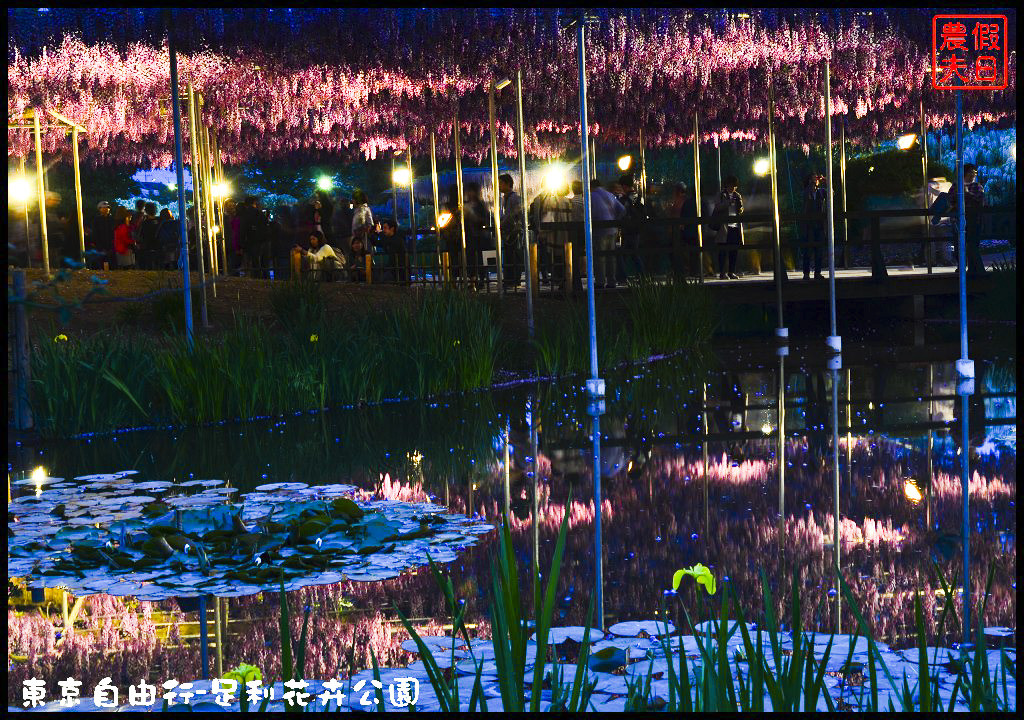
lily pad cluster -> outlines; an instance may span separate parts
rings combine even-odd
[[[219,480],[193,480],[185,483],[141,482],[130,471],[107,475],[82,476],[69,483],[57,478],[24,482],[35,486],[36,493],[15,498],[8,506],[8,574],[36,587],[65,587],[79,595],[98,593],[135,596],[148,601],[204,595],[233,597],[277,589],[283,579],[286,590],[347,580],[372,581],[396,577],[409,568],[427,564],[428,556],[438,563],[454,560],[459,549],[473,544],[493,526],[451,513],[439,505],[385,500],[358,503],[352,496],[358,488],[341,484],[310,487],[303,483],[277,483],[260,486],[234,503],[229,496],[238,491]]]

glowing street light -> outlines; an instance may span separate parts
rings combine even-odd
[[[908,150],[913,146],[917,138],[917,134],[911,133],[899,137],[897,140],[897,147],[901,150]]]
[[[904,491],[905,495],[910,502],[914,504],[920,503],[923,497],[918,487],[912,479],[907,479],[904,483]]]
[[[168,183],[167,182],[166,187],[168,191],[173,192],[177,190],[177,186],[176,183]]]
[[[617,162],[619,169],[624,172],[628,171],[631,166],[632,160],[632,156],[627,154],[619,158]]]
[[[212,185],[211,190],[214,199],[221,199],[230,195],[231,189],[229,184],[221,182],[222,183],[216,183]]]
[[[545,172],[543,180],[543,185],[546,191],[550,193],[556,194],[562,191],[567,185],[566,173],[564,168],[558,165],[554,165]]]
[[[27,205],[34,193],[34,189],[27,177],[23,174],[16,174],[18,175],[9,176],[8,187],[9,204],[20,205]]]
[[[316,182],[317,188],[323,191],[330,191],[333,187],[333,179],[329,176],[324,175],[319,177]]]
[[[448,225],[452,218],[452,213],[446,211],[441,213],[438,217],[438,223],[440,228],[444,228]]]
[[[766,176],[770,170],[770,162],[768,158],[761,158],[756,160],[753,167],[754,173],[762,177]]]
[[[395,186],[405,187],[410,183],[412,175],[411,170],[407,167],[397,167],[392,174],[392,181]]]

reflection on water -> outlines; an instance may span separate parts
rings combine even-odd
[[[408,404],[254,424],[96,438],[39,449],[15,448],[11,460],[15,473],[40,465],[59,478],[135,468],[145,480],[223,478],[244,491],[266,482],[353,483],[391,497],[433,497],[455,510],[497,519],[506,508],[525,584],[531,563],[547,569],[562,513],[569,512],[569,533],[555,622],[582,625],[590,599],[603,623],[654,617],[677,568],[703,562],[738,596],[749,616],[761,608],[761,571],[767,576],[778,615],[788,617],[794,575],[800,588],[805,627],[852,632],[854,623],[836,599],[833,566],[837,561],[876,637],[900,647],[914,630],[912,594],[920,588],[931,632],[944,601],[938,571],[951,583],[962,567],[959,406],[952,362],[845,367],[837,373],[780,356],[775,366],[697,371],[665,362],[611,382],[604,415],[592,416],[583,391],[563,382],[427,404]],[[985,624],[1015,627],[1015,367],[978,362],[978,393],[969,399],[971,478],[970,596],[980,598],[992,567],[991,594]],[[448,612],[429,572],[418,572],[380,583],[343,583],[309,590],[306,596],[336,610],[343,600],[386,646],[392,604],[436,627]],[[470,621],[485,633],[493,534],[451,564],[456,591],[468,604]],[[231,601],[231,615],[274,634],[275,605],[243,598]],[[341,643],[337,621],[314,615],[326,648],[309,662],[332,674]],[[258,634],[227,643],[225,664],[251,660]],[[929,636],[933,645],[960,639],[954,623],[946,623],[946,637]],[[693,589],[680,592],[679,600],[695,611]]]

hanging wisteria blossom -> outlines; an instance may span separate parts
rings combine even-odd
[[[482,159],[489,143],[486,89],[491,81],[519,70],[523,73],[527,154],[548,159],[579,146],[576,40],[557,10],[214,10],[177,11],[172,19],[179,47],[179,78],[205,95],[204,121],[216,131],[225,163],[297,153],[371,158],[398,148],[425,154],[433,130],[440,155],[451,155],[453,119],[457,110],[465,156]],[[822,91],[825,59],[830,59],[833,114],[844,118],[848,138],[857,143],[891,137],[917,127],[922,99],[931,128],[953,121],[953,94],[931,90],[931,12],[925,10],[812,12],[763,10],[740,16],[717,10],[601,10],[587,42],[590,130],[605,144],[634,143],[641,128],[650,146],[671,147],[692,141],[693,115],[698,113],[703,141],[760,141],[766,136],[769,80],[774,86],[779,141],[802,144],[824,135]],[[167,167],[173,154],[168,61],[163,14],[160,10],[54,10],[47,13],[9,9],[8,112],[13,119],[30,107],[57,110],[89,128],[81,150],[86,163]],[[1011,54],[1008,89],[965,96],[965,120],[970,125],[1015,116],[1015,54]],[[501,153],[515,156],[512,92],[499,95],[498,145]],[[25,155],[31,147],[27,132],[9,132],[8,155]],[[59,132],[48,132],[45,152],[70,153]]]

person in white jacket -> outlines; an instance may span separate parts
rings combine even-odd
[[[293,260],[293,267],[297,267],[301,261],[312,271],[327,270],[344,267],[345,263],[344,258],[339,257],[331,246],[327,244],[323,233],[318,230],[312,230],[309,235],[309,249],[296,246],[292,250]]]
[[[591,182],[591,194],[592,222],[613,221],[624,219],[626,213],[625,207],[615,196],[601,185],[600,181],[595,178]],[[594,269],[597,288],[614,288],[616,283],[615,257],[610,255],[594,255]],[[619,234],[619,228],[612,227],[595,229],[593,237],[595,250],[604,253],[614,251]]]

